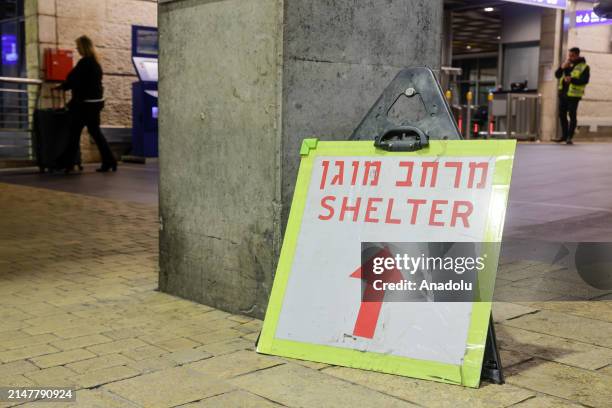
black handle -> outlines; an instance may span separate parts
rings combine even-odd
[[[60,88],[56,87],[52,87],[51,89],[50,87],[51,92],[52,108],[57,109],[65,108],[66,106],[66,91]],[[57,105],[56,102],[56,97],[57,99]]]
[[[430,141],[423,131],[418,128],[411,126],[401,126],[388,129],[381,135],[377,137],[374,143],[375,147],[388,151],[392,151],[396,152],[403,151],[416,151],[427,147]],[[416,138],[403,139],[407,136],[413,136]],[[399,139],[391,139],[394,137],[399,137]]]

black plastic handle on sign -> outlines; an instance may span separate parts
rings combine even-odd
[[[429,145],[429,139],[422,130],[412,126],[401,126],[388,129],[381,135],[377,137],[374,143],[375,147],[388,151],[400,152],[401,151],[415,151],[423,149]]]

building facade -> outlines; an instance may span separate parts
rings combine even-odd
[[[87,35],[92,39],[98,50],[104,72],[105,106],[102,115],[102,127],[108,131],[110,141],[129,143],[129,130],[132,125],[132,107],[131,84],[138,80],[131,60],[131,27],[135,25],[157,27],[157,0],[23,0],[25,17],[25,48],[27,64],[27,76],[31,78],[44,79],[44,65],[43,61],[45,49],[54,48],[73,50],[75,62],[79,59],[75,47],[75,39],[82,35]],[[82,137],[81,143],[84,161],[98,161],[98,155],[96,147],[88,137]],[[51,83],[43,85],[42,96],[43,107],[52,105],[50,89],[55,83]]]

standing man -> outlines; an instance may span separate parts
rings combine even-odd
[[[562,132],[562,138],[555,141],[559,142],[565,142],[568,144],[573,144],[572,140],[577,126],[577,111],[579,103],[584,94],[586,86],[589,82],[590,78],[590,69],[586,62],[585,58],[581,57],[579,48],[575,47],[569,50],[568,58],[557,70],[555,75],[559,80],[559,113]]]

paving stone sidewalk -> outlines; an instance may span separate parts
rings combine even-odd
[[[416,407],[610,407],[612,399],[612,308],[610,302],[568,302],[532,304],[496,303],[495,309],[496,324],[508,381],[504,386],[485,384],[478,390],[345,368],[259,355],[254,352],[254,343],[261,326],[261,321],[231,314],[157,292],[157,208],[137,204],[0,183],[0,386],[76,386],[77,403],[26,403],[26,407],[276,407]],[[505,271],[529,269],[537,274],[535,265],[505,264]],[[1,402],[0,408],[13,405]]]

